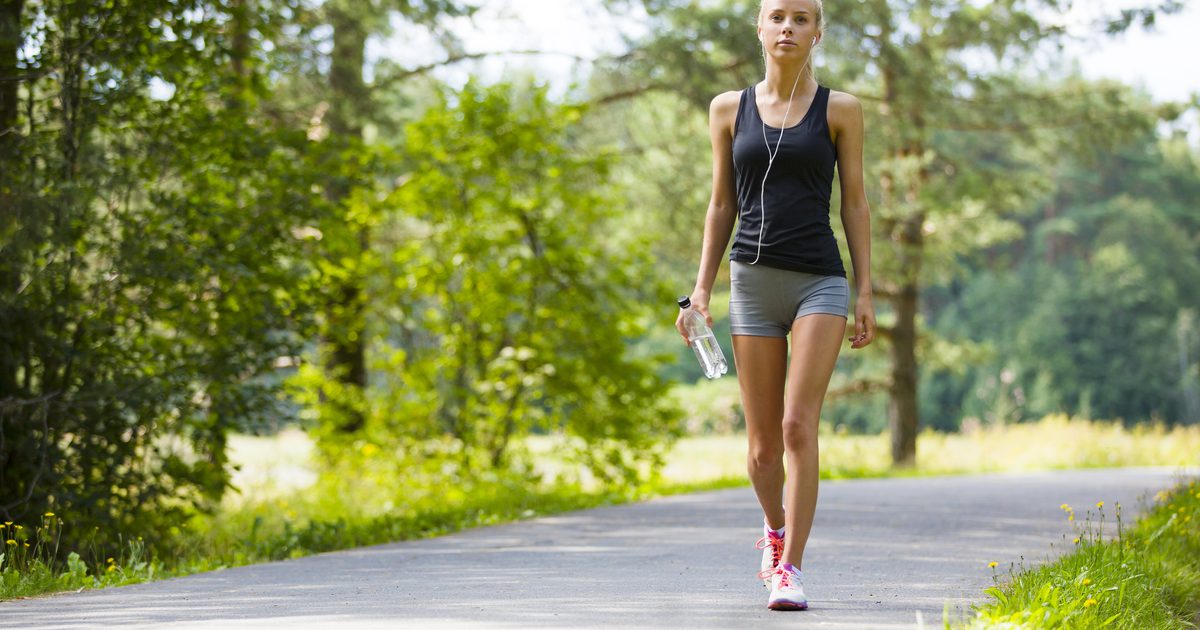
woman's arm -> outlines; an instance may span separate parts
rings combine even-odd
[[[696,281],[691,297],[692,306],[705,317],[711,327],[712,321],[708,309],[712,289],[725,249],[728,244],[737,215],[737,205],[734,169],[732,154],[733,125],[740,99],[740,93],[731,91],[719,95],[711,101],[709,126],[713,158],[713,173],[712,192],[706,215],[700,263]],[[681,317],[677,321],[677,327],[686,342],[687,338]]]
[[[837,151],[837,161],[841,193],[841,217],[851,257],[857,297],[855,307],[855,333],[851,340],[851,348],[865,347],[874,339],[876,327],[870,271],[870,209],[864,188],[863,159],[864,127],[862,106],[856,97],[845,93],[833,92],[830,99],[829,120]]]

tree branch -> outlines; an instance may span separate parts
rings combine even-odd
[[[852,382],[842,387],[831,389],[827,391],[827,398],[831,399],[856,394],[862,394],[886,391],[891,387],[890,381],[877,379],[861,379]]]
[[[405,70],[372,83],[371,87],[377,89],[384,89],[396,82],[404,80],[420,74],[424,74],[439,68],[464,61],[484,58],[495,55],[499,56],[514,55],[539,56],[544,55],[563,56],[580,61],[593,61],[595,60],[570,53],[529,49],[529,50],[495,51],[490,51],[470,53],[456,53],[440,61]]]

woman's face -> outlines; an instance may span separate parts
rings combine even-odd
[[[773,56],[795,55],[805,57],[820,37],[815,3],[811,0],[766,0],[763,5],[758,28],[758,34],[767,53]]]

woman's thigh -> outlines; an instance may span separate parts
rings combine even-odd
[[[812,423],[808,428],[815,434],[819,414],[843,340],[846,334],[847,318],[841,316],[821,313],[816,313],[797,318],[793,323],[791,357],[788,369],[789,374],[785,396],[785,410],[789,416]]]
[[[736,369],[746,421],[748,438],[751,445],[763,441],[774,444],[782,442],[782,421],[784,406],[784,391],[787,368],[787,337],[732,335]]]

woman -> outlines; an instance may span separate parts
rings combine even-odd
[[[726,92],[713,99],[710,109],[710,133],[713,151],[713,188],[705,223],[701,260],[691,303],[712,325],[708,307],[721,256],[739,219],[731,254],[730,316],[734,355],[749,439],[748,471],[764,514],[762,579],[770,581],[769,609],[806,610],[801,565],[816,506],[818,485],[818,426],[820,411],[847,326],[850,302],[849,286],[829,220],[830,196],[835,165],[840,176],[842,221],[852,261],[855,282],[854,333],[848,338],[852,349],[870,345],[876,333],[870,275],[869,207],[863,184],[862,152],[864,135],[862,108],[856,97],[818,85],[809,58],[824,34],[821,0],[766,0],[760,7],[757,29],[764,51],[766,80],[740,92]],[[676,325],[686,340],[682,314]],[[786,336],[793,336],[790,364]],[[786,486],[782,459],[787,458]]]

